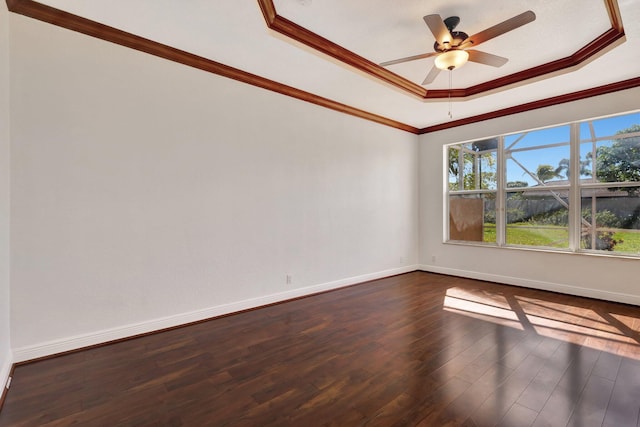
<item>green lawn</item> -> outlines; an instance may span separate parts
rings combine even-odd
[[[483,233],[483,241],[485,242],[492,243],[496,243],[496,228],[495,224],[486,223],[484,224]]]
[[[568,248],[569,240],[567,227],[545,225],[537,226],[526,223],[521,223],[517,224],[510,224],[507,228],[507,244],[513,245],[532,246],[542,246],[558,248]],[[614,239],[624,241],[616,245],[613,252],[640,254],[640,232],[628,231],[619,231],[614,235]],[[486,223],[484,226],[484,242],[496,243],[496,229],[495,224]]]
[[[558,248],[564,248],[568,247],[568,228],[559,226],[548,226],[548,225],[536,227],[529,224],[512,224],[507,227],[507,244],[514,245],[555,247]],[[485,224],[484,229],[484,242],[496,243],[496,229],[495,224]]]
[[[569,242],[569,238],[568,227],[546,225],[542,226],[512,224],[507,227],[506,238],[507,244],[531,246],[544,246],[558,248],[568,248]]]
[[[622,243],[618,244],[614,247],[614,252],[618,252],[633,253],[637,254],[640,253],[640,232],[626,232],[622,231],[614,234],[614,239],[618,240],[622,239],[624,241]]]

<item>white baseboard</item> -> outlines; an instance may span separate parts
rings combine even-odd
[[[14,363],[22,362],[87,347],[92,346],[186,324],[279,302],[377,279],[418,270],[418,265],[407,266],[343,279],[316,285],[263,296],[194,311],[146,321],[64,338],[13,349]]]
[[[640,306],[640,296],[596,289],[577,287],[577,286],[534,280],[520,278],[473,271],[456,269],[424,264],[419,266],[420,271],[437,273],[486,281],[554,292],[622,303],[636,305]]]

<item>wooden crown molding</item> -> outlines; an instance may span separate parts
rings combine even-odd
[[[636,77],[630,79],[610,84],[600,86],[544,99],[527,103],[466,118],[427,127],[420,129],[419,134],[424,134],[461,126],[501,117],[570,102],[615,92],[634,88],[640,86],[640,77]]]
[[[9,11],[54,25],[185,65],[291,97],[320,106],[414,134],[424,134],[527,111],[582,99],[640,86],[640,77],[630,79],[594,88],[536,101],[500,110],[423,128],[419,128],[356,108],[249,73],[151,40],[143,38],[31,0],[5,0]],[[275,19],[276,14],[272,2],[259,0],[265,19]],[[596,49],[597,45],[592,47],[584,50]],[[615,4],[615,0],[610,0]]]
[[[218,62],[129,33],[31,0],[6,0],[9,11],[90,36],[143,52],[165,59],[238,81],[285,95],[343,113],[416,134],[420,132],[418,128],[329,99],[253,74],[223,64]]]
[[[365,73],[401,89],[410,94],[421,98],[425,98],[427,94],[427,90],[423,87],[404,78],[346,49],[339,45],[328,40],[285,18],[278,15],[272,0],[258,0],[261,9],[268,27],[271,29],[336,59]]]
[[[370,61],[278,15],[273,0],[257,0],[263,13],[266,23],[269,28],[353,67],[382,81],[404,90],[408,94],[421,97],[426,100],[433,99],[441,99],[450,97],[461,98],[475,96],[529,80],[577,66],[586,61],[624,36],[624,30],[618,6],[617,0],[605,0],[605,7],[608,13],[611,28],[570,56],[537,66],[509,75],[466,88],[429,90]]]

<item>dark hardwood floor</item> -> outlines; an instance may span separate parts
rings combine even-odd
[[[0,426],[321,426],[589,426],[636,427],[640,425],[640,308],[624,305],[421,272],[414,272],[105,346],[18,366],[0,416]]]

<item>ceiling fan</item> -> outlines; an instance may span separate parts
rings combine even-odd
[[[537,18],[533,11],[527,11],[470,36],[461,31],[454,31],[461,19],[455,15],[443,20],[440,15],[436,14],[427,15],[422,17],[435,38],[434,51],[427,53],[398,59],[381,63],[380,66],[387,66],[435,56],[434,65],[422,83],[422,85],[426,85],[434,81],[441,70],[452,70],[461,66],[470,61],[496,67],[504,65],[509,59],[473,49],[480,44],[531,22]]]

